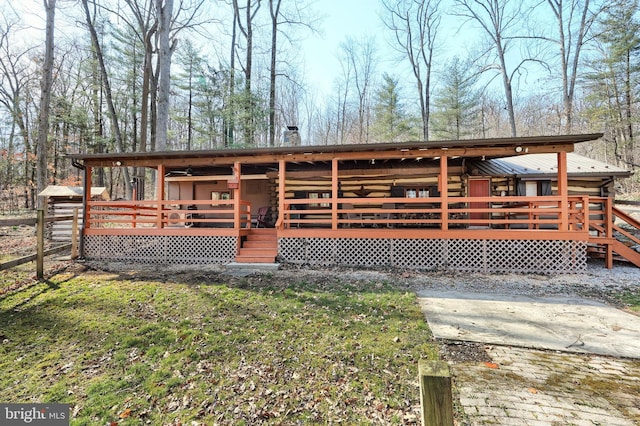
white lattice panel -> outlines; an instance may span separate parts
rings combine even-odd
[[[181,236],[101,236],[92,235],[84,237],[84,257],[93,260],[107,260],[128,262],[145,263],[208,264],[229,262],[235,260],[236,242],[236,237]]]
[[[504,273],[508,272],[523,273],[570,273],[583,272],[587,267],[586,242],[578,241],[487,240],[439,239],[343,239],[286,238],[280,240],[280,256],[283,262],[302,264],[329,266],[337,265],[370,267],[389,266],[406,269],[449,269],[463,271]]]
[[[305,264],[321,266],[328,266],[337,264],[335,246],[336,239],[320,238],[311,238],[309,239],[305,239],[306,243],[305,245],[306,251],[306,259]]]
[[[390,266],[392,240],[386,239],[335,239],[336,264],[343,266],[362,266],[366,267],[379,266]]]
[[[286,238],[282,239],[279,239],[278,246],[279,244],[278,252],[281,259],[286,254],[286,262],[294,264],[306,264],[307,260],[306,239],[300,238]]]
[[[486,241],[482,240],[473,240],[454,239],[450,240],[446,240],[446,262],[447,268],[462,271],[482,271],[486,269]]]
[[[425,269],[429,270],[436,269],[443,269],[446,265],[446,245],[444,240],[436,239],[398,239],[393,241],[392,254],[392,265],[395,267],[413,269]]]

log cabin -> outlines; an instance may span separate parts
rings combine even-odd
[[[195,151],[102,154],[69,154],[75,165],[84,171],[84,186],[90,187],[95,169],[104,168],[135,167],[153,171],[143,175],[155,187],[155,194],[147,199],[120,201],[85,201],[81,254],[88,259],[166,264],[274,263],[320,266],[377,267],[426,270],[449,269],[466,271],[532,273],[572,273],[585,271],[589,246],[603,247],[608,268],[613,266],[614,253],[626,257],[640,267],[640,255],[616,239],[615,218],[639,226],[635,220],[614,208],[611,187],[614,179],[630,173],[613,167],[595,184],[580,173],[569,173],[568,158],[577,143],[599,139],[601,134],[323,146],[311,146]],[[527,166],[515,167],[522,156],[545,155],[547,168],[526,173]]]

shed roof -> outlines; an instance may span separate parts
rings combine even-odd
[[[557,154],[528,154],[519,156],[493,159],[482,161],[474,161],[471,165],[472,168],[477,169],[479,175],[494,176],[537,177],[545,177],[549,175],[557,175]],[[616,176],[625,177],[633,174],[633,172],[600,161],[585,157],[575,153],[567,153],[567,174],[574,177],[587,176]]]
[[[56,197],[70,197],[68,198],[78,197],[82,198],[84,190],[82,186],[70,186],[50,185],[37,195],[39,196]],[[91,199],[100,198],[107,200],[110,198],[106,187],[91,187]]]

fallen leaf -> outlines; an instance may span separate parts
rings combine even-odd
[[[538,390],[532,387],[531,387],[527,389],[529,390],[528,391],[533,394],[537,394],[538,392]]]
[[[122,419],[124,419],[130,417],[131,413],[131,409],[127,409],[118,416]]]
[[[488,368],[493,369],[499,369],[499,365],[495,363],[489,362],[485,362],[485,364]]]

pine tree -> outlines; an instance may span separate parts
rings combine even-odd
[[[639,163],[635,138],[636,82],[640,76],[639,54],[640,50],[640,23],[636,16],[639,10],[638,0],[615,0],[609,7],[599,23],[600,58],[596,58],[592,65],[594,69],[587,77],[589,94],[587,98],[589,105],[587,113],[601,122],[605,132],[605,141],[609,143],[616,158],[621,165],[638,167]]]
[[[383,81],[382,85],[375,95],[374,118],[372,129],[373,138],[378,141],[383,142],[396,142],[409,139],[415,139],[419,137],[420,131],[411,124],[417,124],[415,120],[406,113],[403,106],[399,100],[399,96],[398,79],[391,76],[386,73],[383,76]]]
[[[467,64],[462,62],[456,56],[449,65],[444,75],[443,85],[436,93],[434,101],[434,110],[432,114],[432,130],[436,139],[449,139],[458,140],[470,137],[474,135],[479,120],[480,94],[475,88],[477,76]]]

